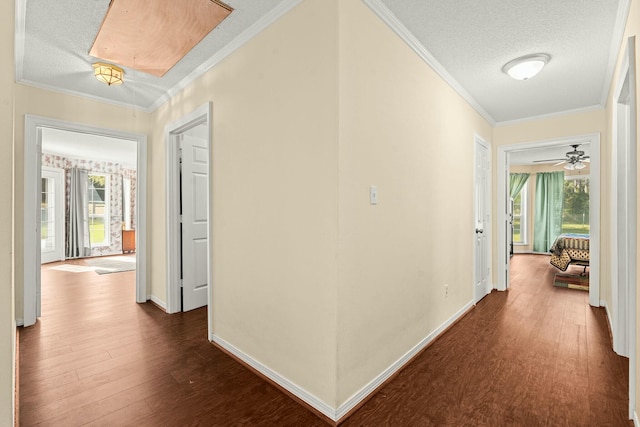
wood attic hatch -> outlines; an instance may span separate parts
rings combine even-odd
[[[231,7],[216,0],[112,0],[89,53],[94,57],[156,76],[162,77],[196,45],[233,11]]]

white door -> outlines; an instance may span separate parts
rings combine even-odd
[[[474,302],[478,302],[491,291],[490,245],[491,239],[490,233],[491,211],[490,184],[491,180],[490,171],[490,153],[488,145],[480,139],[476,137],[475,144],[475,206],[474,267]]]
[[[41,263],[47,263],[64,260],[64,170],[62,169],[43,167],[41,177],[41,196],[40,200],[41,218]]]
[[[207,237],[208,199],[208,149],[206,140],[183,134],[181,138],[181,153],[182,158],[181,173],[182,217],[182,291],[183,311],[187,311],[207,305],[208,299],[208,264],[207,255],[208,241]]]

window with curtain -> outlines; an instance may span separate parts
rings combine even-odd
[[[564,187],[564,201],[562,221],[562,233],[590,234],[589,217],[589,176],[579,175],[572,176],[565,176]]]
[[[511,215],[512,215],[512,243],[517,244],[525,244],[527,241],[527,237],[526,233],[527,229],[527,193],[528,181],[530,174],[528,173],[510,173],[509,186],[509,194],[513,203]]]
[[[108,192],[109,182],[109,176],[105,174],[90,173],[88,176],[88,192],[87,197],[88,203],[89,223],[90,241],[92,247],[105,246],[109,246],[109,226],[110,222],[109,209],[109,196]]]
[[[528,203],[527,205],[528,197],[528,182],[525,182],[513,202],[513,242],[516,244],[527,244],[528,240],[527,232],[528,228]]]

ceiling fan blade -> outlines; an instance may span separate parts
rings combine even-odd
[[[553,165],[554,166],[558,166],[563,164],[567,162],[568,161],[565,160],[561,161]]]
[[[561,159],[557,158],[559,159],[551,159],[539,160],[535,160],[532,162],[537,163],[539,163],[537,162],[543,163],[555,161],[566,161],[566,159]]]

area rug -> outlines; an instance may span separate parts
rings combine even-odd
[[[86,259],[85,261],[89,266],[93,267],[95,272],[101,275],[128,271],[132,271],[136,269],[136,258],[133,256],[116,256],[114,257],[105,257]]]
[[[556,274],[554,280],[554,286],[559,287],[574,289],[584,290],[589,291],[589,277],[587,276],[574,275],[564,274]]]

